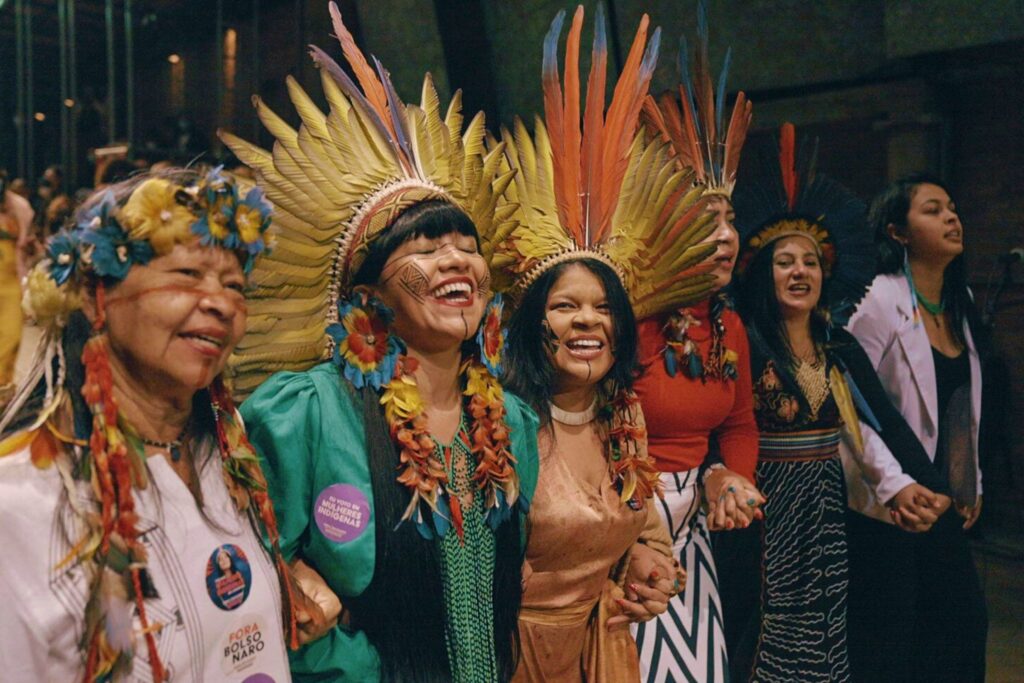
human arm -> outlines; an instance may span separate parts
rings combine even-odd
[[[316,480],[317,472],[324,473],[331,484],[340,482],[363,485],[368,478],[354,472],[363,434],[354,432],[355,411],[338,391],[330,395],[326,389],[339,386],[337,374],[322,373],[321,381],[314,381],[313,370],[305,373],[279,373],[270,378],[240,406],[250,440],[260,455],[278,521],[282,552],[289,563],[295,565],[300,558],[317,568],[328,588],[336,595],[358,594],[373,572],[373,548],[362,552],[356,548],[372,542],[372,526],[357,540],[342,545],[332,544],[319,533],[311,513],[315,496],[324,483]],[[289,654],[293,676],[308,676],[315,680],[348,681],[378,680],[380,664],[376,651],[363,632],[350,629],[344,623],[328,628],[313,621],[303,629],[309,637],[327,631],[322,637]],[[312,589],[313,616],[321,603],[328,606],[328,597]],[[331,468],[320,456],[325,447],[332,450]],[[338,432],[343,433],[348,450],[336,448]],[[326,434],[333,434],[334,442],[325,443]],[[314,564],[315,558],[322,558],[324,565]]]
[[[733,405],[726,418],[712,433],[721,460],[729,471],[746,479],[749,486],[753,482],[759,447],[759,434],[753,410],[753,388],[749,342],[744,328],[738,316],[730,314],[727,324],[726,346],[736,353],[736,374]]]

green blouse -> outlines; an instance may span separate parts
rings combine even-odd
[[[332,363],[323,363],[303,373],[281,372],[268,379],[240,407],[249,438],[260,454],[278,520],[282,551],[289,562],[296,555],[313,560],[326,582],[342,598],[361,595],[374,574],[375,543],[373,501],[362,416],[349,393],[342,389],[339,369]],[[364,633],[338,626],[325,637],[290,654],[292,673],[297,681],[376,681],[380,679],[378,656]],[[531,409],[516,396],[505,392],[506,418],[520,481],[520,493],[528,500],[532,499],[538,475],[537,434],[538,419]]]

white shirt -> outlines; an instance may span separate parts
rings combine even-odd
[[[223,481],[219,457],[215,452],[199,474],[208,523],[201,515],[193,496],[162,454],[149,457],[150,486],[144,491],[134,491],[140,537],[148,553],[148,566],[158,597],[145,600],[148,621],[163,625],[155,635],[161,660],[172,681],[194,683],[226,682],[279,683],[291,681],[284,641],[279,584],[273,565],[248,521],[235,509]],[[81,536],[79,522],[66,499],[56,466],[40,471],[30,461],[28,448],[0,459],[0,589],[0,678],[6,683],[70,682],[82,679],[84,669],[78,644],[82,635],[87,594],[86,573],[78,561],[56,568]],[[134,616],[135,654],[130,681],[151,681],[147,647]],[[217,566],[220,547],[235,569],[226,573]],[[81,484],[78,495],[84,506],[93,505],[87,484]]]

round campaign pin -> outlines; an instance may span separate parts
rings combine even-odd
[[[368,526],[370,511],[369,503],[365,495],[356,486],[341,483],[331,485],[322,490],[316,500],[313,508],[316,525],[323,536],[334,543],[348,543],[358,538]]]
[[[235,544],[224,544],[216,548],[209,557],[206,567],[206,583],[209,596],[215,605],[222,610],[228,611],[236,609],[242,605],[248,597],[252,583],[252,576],[250,564],[243,550]]]

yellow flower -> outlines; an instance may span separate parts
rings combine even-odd
[[[148,240],[157,254],[167,254],[177,243],[186,243],[192,240],[193,236],[190,229],[195,217],[189,209],[178,202],[174,197],[179,187],[167,181],[158,178],[145,181],[133,191],[120,213],[124,227],[128,229],[130,238],[134,240]]]
[[[45,262],[41,262],[32,269],[26,278],[22,303],[22,307],[26,315],[44,327],[61,317],[81,307],[81,302],[78,292],[66,284],[59,287],[51,276]]]
[[[248,206],[244,204],[239,204],[235,211],[235,220],[240,239],[243,243],[248,244],[254,243],[261,238],[261,234],[260,230],[263,224],[263,218],[260,212],[257,208]]]
[[[384,406],[386,418],[390,424],[401,421],[405,421],[423,412],[424,408],[414,376],[403,374],[387,384],[385,390],[380,399],[380,403]]]
[[[464,395],[469,396],[479,395],[490,405],[498,405],[503,403],[503,393],[500,383],[480,364],[469,364],[466,369],[467,383]]]

